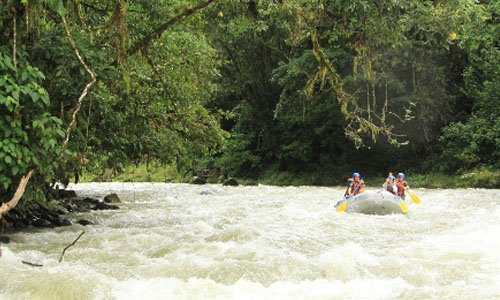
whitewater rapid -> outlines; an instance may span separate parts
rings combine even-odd
[[[319,187],[274,187],[270,186],[226,187],[215,185],[198,186],[185,184],[153,183],[89,183],[72,186],[79,195],[101,197],[115,191],[123,201],[118,211],[99,211],[69,215],[73,221],[83,218],[93,221],[95,225],[85,227],[80,225],[50,229],[33,229],[9,235],[11,243],[2,246],[3,253],[0,259],[0,299],[500,299],[500,190],[463,189],[451,190],[414,190],[423,202],[419,205],[409,203],[410,213],[380,216],[335,212],[334,204],[342,195],[342,189]],[[76,238],[83,229],[85,233],[75,245],[67,250],[62,263],[58,262],[62,249]],[[22,260],[42,264],[44,267],[32,267],[21,263]]]

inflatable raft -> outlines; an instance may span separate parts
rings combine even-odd
[[[403,198],[386,191],[380,190],[382,191],[366,191],[355,196],[343,198],[335,206],[338,211],[356,212],[358,213],[384,215],[398,213],[404,214],[408,212],[408,207]]]

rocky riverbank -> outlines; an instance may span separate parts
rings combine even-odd
[[[120,208],[116,204],[121,202],[119,198],[116,194],[112,194],[108,195],[101,200],[96,198],[86,197],[79,197],[74,190],[56,189],[51,194],[51,200],[42,204],[33,202],[28,204],[24,203],[10,211],[4,218],[5,223],[0,225],[6,231],[12,231],[21,230],[30,227],[46,228],[66,226],[74,224],[68,217],[69,213],[86,212],[94,210],[115,210]],[[80,219],[75,222],[85,226],[93,224],[90,220]]]

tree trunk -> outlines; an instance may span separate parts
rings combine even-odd
[[[5,214],[11,210],[12,209],[16,207],[19,201],[23,195],[26,187],[35,169],[31,169],[26,175],[22,177],[14,194],[11,200],[7,202],[2,204],[0,207],[0,220],[2,220]]]

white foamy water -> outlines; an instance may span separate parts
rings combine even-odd
[[[79,195],[102,196],[115,191],[124,201],[119,211],[94,212],[71,215],[71,219],[88,218],[97,224],[85,227],[78,225],[53,229],[35,230],[9,235],[13,242],[3,246],[3,254],[0,260],[0,299],[500,299],[500,223],[499,190],[414,190],[423,199],[420,205],[409,204],[410,214],[380,216],[338,213],[333,206],[343,191],[339,189],[312,187],[223,187],[219,185],[198,186],[183,184],[143,183],[92,183],[73,186]],[[76,244],[67,250],[62,263],[57,263],[62,249],[74,240],[82,230],[86,232]],[[22,264],[21,260],[44,264],[42,268]]]

